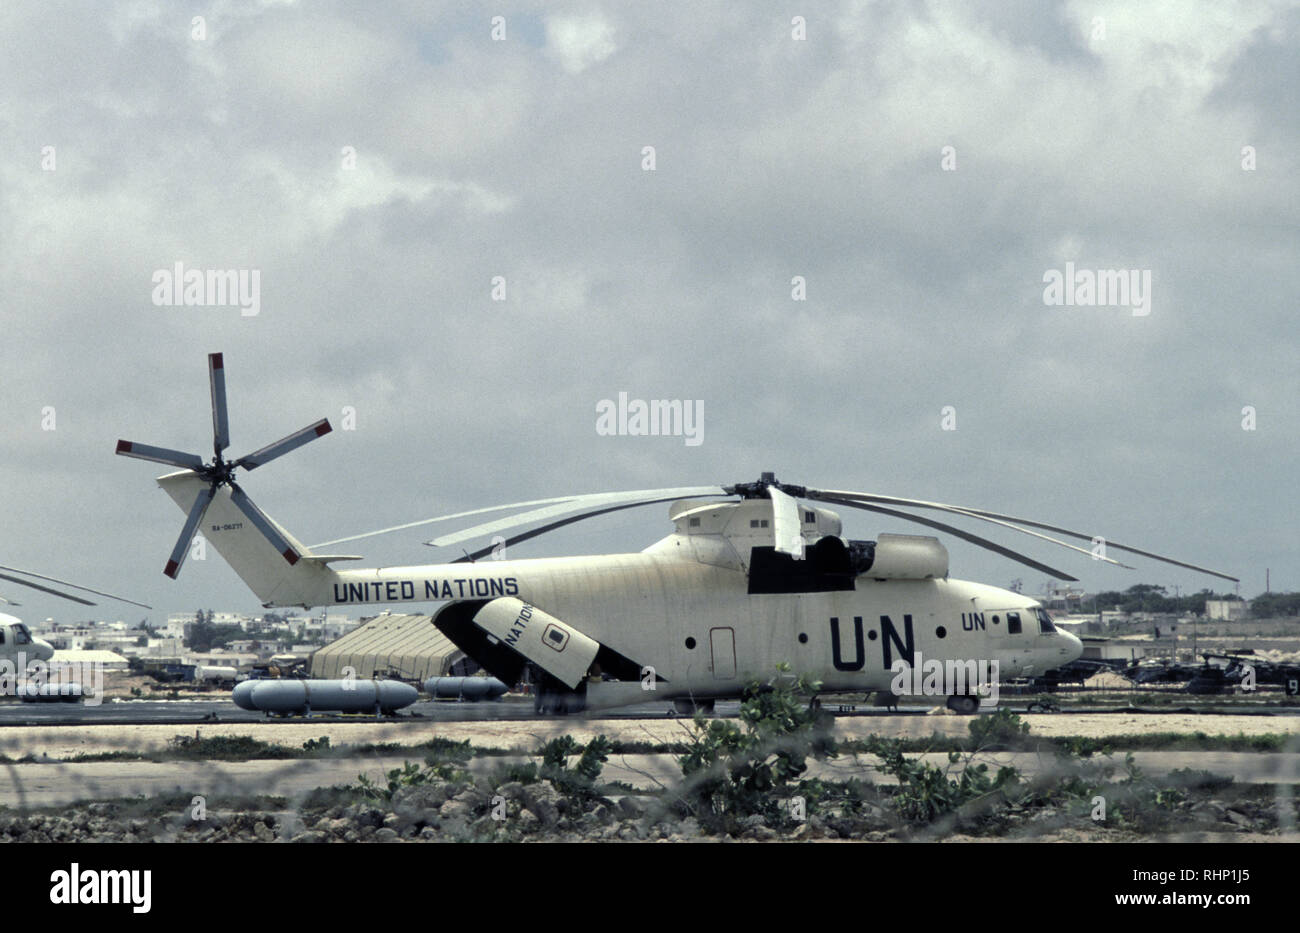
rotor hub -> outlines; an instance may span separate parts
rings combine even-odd
[[[795,498],[805,497],[807,493],[807,487],[798,485],[784,484],[777,480],[774,472],[763,472],[758,481],[750,483],[739,483],[729,487],[724,487],[728,494],[737,495],[744,499],[753,499],[768,498],[768,488],[775,488]]]

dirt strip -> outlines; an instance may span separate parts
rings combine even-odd
[[[625,742],[665,743],[686,740],[691,726],[689,720],[662,718],[646,719],[564,719],[523,721],[437,722],[426,719],[406,722],[318,722],[307,721],[213,724],[191,727],[166,725],[31,726],[0,729],[0,753],[15,759],[27,754],[62,759],[79,754],[118,750],[141,751],[163,748],[175,735],[250,736],[258,740],[297,748],[310,739],[328,736],[333,746],[379,743],[421,744],[436,736],[456,741],[470,740],[476,746],[530,752],[541,742],[567,733],[580,743],[600,734]],[[1281,733],[1297,735],[1295,751],[1300,751],[1300,716],[1125,714],[1060,714],[1022,715],[1033,735],[1094,737],[1165,732],[1236,736]],[[834,734],[841,739],[861,738],[873,734],[891,737],[926,737],[936,732],[948,736],[967,736],[971,717],[954,715],[845,717],[837,720]]]

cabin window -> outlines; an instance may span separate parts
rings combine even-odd
[[[5,644],[5,630],[2,628],[0,628],[0,645]]]
[[[1007,612],[1007,628],[1008,634],[1021,634],[1022,630],[1020,617],[1018,612]]]
[[[811,524],[815,524],[816,520],[816,516],[814,512],[810,511],[805,511],[805,522]]]
[[[763,519],[762,520],[756,519],[752,519],[750,522],[750,528],[765,528],[769,527],[769,520]]]

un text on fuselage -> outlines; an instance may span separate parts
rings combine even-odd
[[[516,596],[520,593],[516,577],[457,578],[456,577],[409,580],[338,582],[333,583],[334,602],[339,604],[491,598],[502,596]]]
[[[864,633],[863,616],[853,616],[851,626],[842,627],[840,617],[830,617],[832,664],[837,671],[849,673],[863,671],[867,665],[867,640],[880,641],[881,669],[896,674],[890,688],[896,694],[947,696],[979,694],[996,702],[1000,663],[996,660],[966,659],[941,662],[935,659],[925,660],[916,648],[913,619],[909,612],[902,615],[902,632],[889,614],[879,616],[879,632]],[[983,620],[962,616],[963,629],[983,628]]]

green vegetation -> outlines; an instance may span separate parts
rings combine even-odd
[[[1098,593],[1095,598],[1095,605],[1100,609],[1109,611],[1116,609],[1126,612],[1165,613],[1190,613],[1200,615],[1204,614],[1206,600],[1241,600],[1240,596],[1233,594],[1218,594],[1208,589],[1186,596],[1168,596],[1165,587],[1151,584],[1137,584],[1122,592],[1110,591]]]
[[[1251,613],[1253,617],[1258,619],[1284,617],[1292,617],[1300,615],[1300,593],[1266,593],[1256,597],[1252,600]]]
[[[1085,602],[1080,611],[1115,610],[1131,613],[1191,614],[1204,616],[1206,600],[1242,601],[1242,597],[1232,593],[1217,593],[1209,589],[1183,596],[1170,596],[1165,587],[1152,584],[1137,584],[1124,591],[1109,591],[1098,593],[1092,603]],[[1263,593],[1251,599],[1251,617],[1257,619],[1300,617],[1300,593]]]
[[[355,792],[366,799],[390,801],[394,793],[401,788],[438,783],[447,783],[462,785],[469,783],[470,779],[466,766],[474,754],[468,742],[458,743],[445,740],[426,755],[423,766],[407,761],[401,766],[387,771],[384,785],[377,784],[364,775],[359,775]]]
[[[173,737],[168,744],[166,757],[170,759],[191,760],[222,760],[283,759],[302,757],[299,750],[260,741],[247,736],[225,736],[201,737],[197,732],[193,737],[180,735]]]
[[[868,742],[868,749],[882,760],[881,770],[897,779],[898,787],[892,798],[892,805],[904,821],[910,824],[927,824],[967,804],[981,799],[1020,780],[1017,769],[1002,766],[993,778],[988,775],[988,764],[974,762],[955,750],[948,753],[948,768],[942,768],[918,758],[907,758],[900,749],[898,740],[874,738]],[[955,779],[949,775],[954,765],[962,765]]]
[[[819,799],[828,793],[828,784],[800,779],[807,768],[807,756],[835,757],[835,741],[828,736],[832,718],[812,702],[821,687],[820,683],[790,676],[788,665],[778,665],[776,677],[768,683],[750,683],[743,693],[739,723],[721,719],[705,720],[701,714],[696,714],[692,736],[679,762],[685,781],[675,800],[679,813],[693,816],[711,833],[738,833],[745,818],[759,817],[769,825],[789,825],[791,798]]]
[[[584,746],[576,742],[571,736],[566,735],[544,743],[539,750],[542,761],[539,772],[541,778],[550,781],[553,787],[567,798],[579,803],[585,803],[598,797],[596,783],[610,752],[610,743],[604,735],[597,736]],[[567,762],[570,757],[576,758],[571,767]]]

